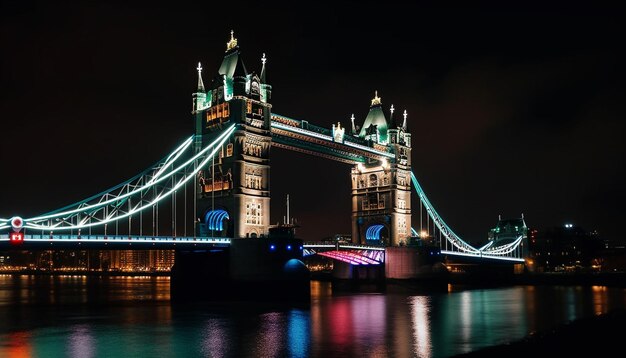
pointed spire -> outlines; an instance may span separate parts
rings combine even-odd
[[[407,112],[408,111],[404,110],[403,115],[403,123],[402,127],[406,132],[407,126]]]
[[[390,114],[390,119],[393,120],[393,116],[395,109],[393,104],[391,104],[390,110],[391,116]]]
[[[231,38],[227,43],[227,50],[225,51],[228,51],[236,47],[237,47],[237,40],[234,36],[234,30],[231,30],[230,35],[231,33]]]
[[[266,63],[267,59],[265,53],[263,53],[262,56],[261,60],[262,64],[261,74],[260,77],[261,83],[266,83]]]
[[[377,90],[376,89],[375,94],[374,98],[371,101],[371,106],[378,105],[382,104],[381,103],[381,99],[382,98],[378,97]]]
[[[201,73],[202,71],[202,67],[200,62],[198,62],[198,68],[197,66],[198,76],[198,82],[197,91],[200,92],[205,92],[205,88],[203,82]]]
[[[351,116],[351,128],[352,134],[356,134],[357,132],[355,124],[355,117],[353,113]]]

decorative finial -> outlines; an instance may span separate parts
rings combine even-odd
[[[200,62],[198,62],[198,68],[197,66],[198,76],[198,82],[197,91],[200,92],[204,92],[205,90],[205,88],[203,82],[201,73],[202,71],[202,67]]]
[[[230,41],[227,42],[227,51],[237,46],[237,40],[234,36],[234,30],[231,30],[231,37]]]
[[[394,106],[392,103],[390,109],[391,115],[392,117],[395,110]]]
[[[376,105],[380,105],[381,103],[381,99],[382,98],[378,97],[377,90],[375,91],[375,95],[371,102],[372,107],[373,106]]]
[[[261,60],[263,65],[267,64],[266,63],[267,58],[266,57],[265,53],[263,53],[262,58]]]
[[[403,126],[402,126],[405,131],[407,127],[407,117],[408,115],[406,110],[404,110],[403,115],[404,120],[403,121]]]
[[[356,127],[354,121],[355,121],[355,117],[353,113],[352,114],[350,120],[351,118],[351,130],[353,135],[356,134]]]

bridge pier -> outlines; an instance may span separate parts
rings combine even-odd
[[[230,247],[211,250],[177,250],[175,262],[171,275],[171,296],[173,301],[206,300],[219,301],[224,300],[308,302],[310,298],[310,273],[302,261],[302,240],[293,238],[261,238],[257,239],[232,239]]]

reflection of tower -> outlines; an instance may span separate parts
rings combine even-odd
[[[231,38],[218,73],[207,88],[205,96],[194,95],[194,108],[196,135],[202,140],[196,144],[205,146],[212,142],[223,130],[233,124],[237,126],[232,138],[206,166],[197,182],[196,210],[198,222],[196,233],[201,236],[256,237],[267,234],[269,225],[270,200],[269,183],[269,159],[271,143],[270,122],[270,104],[271,86],[266,83],[266,57],[262,57],[262,68],[260,77],[253,73],[248,72],[242,60],[237,40],[231,31]],[[198,93],[203,92],[199,85]],[[203,105],[198,105],[199,101],[203,101]]]
[[[352,238],[353,242],[364,244],[379,244],[396,246],[407,242],[410,235],[411,221],[411,211],[410,178],[411,162],[410,135],[408,131],[405,110],[403,125],[398,127],[393,118],[393,104],[390,109],[391,115],[388,121],[382,109],[381,99],[376,92],[367,116],[361,129],[357,136],[366,139],[373,146],[391,153],[392,157],[357,165],[351,170],[352,184]]]

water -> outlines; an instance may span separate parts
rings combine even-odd
[[[626,290],[617,288],[562,286],[521,286],[491,289],[466,289],[450,286],[448,292],[424,295],[408,293],[363,293],[333,294],[329,283],[313,281],[311,307],[276,307],[246,303],[225,303],[172,305],[169,300],[169,277],[106,277],[64,276],[60,277],[0,275],[0,357],[351,357],[445,357],[523,338],[529,333],[545,331],[561,323],[626,307]]]

